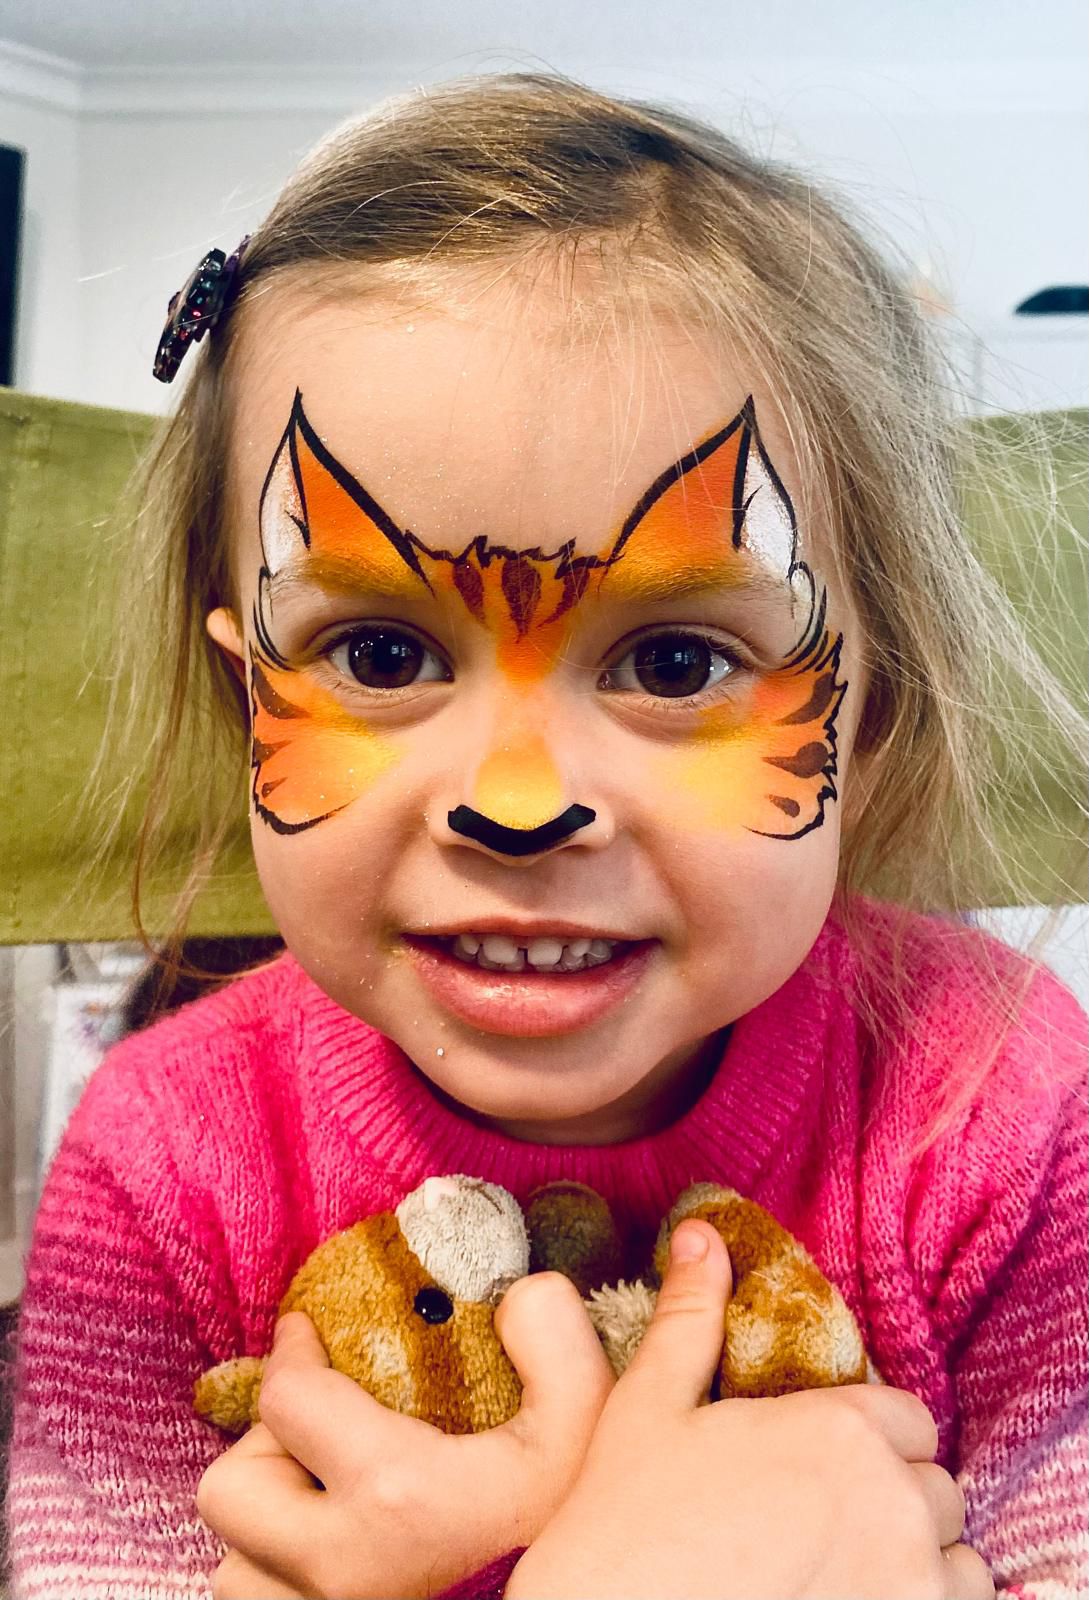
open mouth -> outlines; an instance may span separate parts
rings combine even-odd
[[[656,938],[636,941],[571,939],[543,936],[520,943],[507,935],[467,934],[444,937],[412,933],[401,936],[416,976],[443,1010],[485,1032],[517,1037],[540,1037],[573,1032],[594,1022],[634,995],[660,945]]]

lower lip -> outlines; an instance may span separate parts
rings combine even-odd
[[[528,972],[504,973],[479,968],[455,957],[436,941],[401,938],[418,977],[442,1008],[483,1032],[523,1038],[564,1035],[596,1022],[628,999],[644,975],[659,941],[649,940],[637,942],[607,962],[576,973],[561,975]]]

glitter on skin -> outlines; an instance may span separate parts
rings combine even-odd
[[[791,503],[759,440],[751,403],[657,478],[626,520],[607,555],[577,556],[572,539],[555,552],[514,551],[477,536],[460,553],[432,549],[396,524],[312,433],[299,395],[261,492],[261,540],[265,558],[253,620],[259,648],[251,651],[254,721],[254,804],[277,832],[296,832],[342,809],[399,760],[394,740],[283,659],[272,640],[272,597],[308,580],[332,591],[419,598],[422,586],[442,600],[456,596],[496,641],[498,668],[523,692],[552,672],[573,634],[576,608],[589,588],[626,603],[646,603],[678,593],[744,587],[755,577],[789,592],[794,610],[808,606],[808,617],[793,651],[778,670],[750,675],[750,688],[692,713],[686,728],[675,723],[672,747],[649,762],[670,798],[671,822],[682,828],[738,827],[780,838],[798,837],[823,822],[825,801],[836,798],[836,716],[847,686],[837,678],[842,635],[831,636],[825,624],[825,595],[797,554],[797,531]],[[529,829],[558,815],[570,797],[544,739],[530,734],[511,738],[484,757],[473,793],[475,808],[509,827]]]

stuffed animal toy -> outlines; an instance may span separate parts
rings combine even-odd
[[[560,1270],[576,1284],[616,1374],[624,1372],[650,1319],[667,1265],[671,1232],[686,1217],[704,1218],[719,1230],[730,1253],[734,1282],[724,1322],[724,1347],[711,1398],[773,1396],[802,1389],[882,1380],[867,1356],[853,1315],[803,1247],[758,1204],[721,1185],[694,1183],[682,1193],[662,1223],[646,1275],[630,1283],[617,1276],[622,1258],[619,1236],[607,1204],[594,1190],[572,1181],[549,1184],[531,1194],[525,1216],[509,1191],[471,1176],[429,1177],[392,1212],[369,1217],[320,1244],[298,1270],[280,1304],[279,1315],[298,1309],[311,1317],[333,1368],[345,1372],[385,1405],[454,1433],[478,1432],[502,1424],[518,1411],[522,1386],[493,1328],[493,1311],[508,1286],[531,1270]],[[239,1357],[207,1370],[195,1383],[197,1413],[230,1432],[241,1432],[256,1420],[265,1357]]]

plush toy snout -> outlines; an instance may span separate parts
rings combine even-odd
[[[279,1316],[296,1309],[310,1316],[333,1367],[353,1378],[385,1405],[455,1433],[482,1431],[509,1419],[518,1410],[522,1388],[494,1330],[493,1311],[506,1287],[529,1270],[529,1246],[522,1212],[508,1191],[471,1177],[429,1178],[394,1211],[367,1218],[319,1245],[298,1270],[279,1306]],[[257,1420],[264,1358],[242,1357],[219,1364],[196,1380],[196,1411],[225,1429],[236,1433]]]

